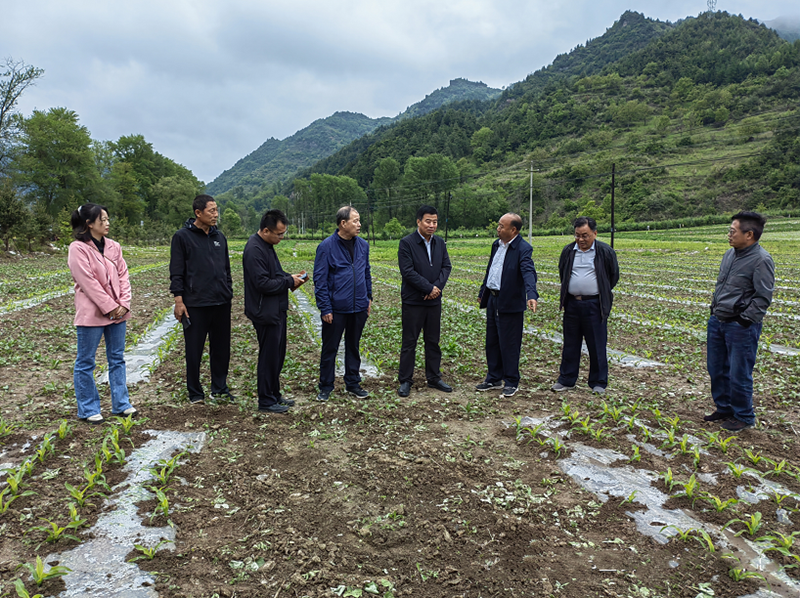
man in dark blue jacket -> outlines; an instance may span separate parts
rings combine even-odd
[[[282,239],[286,231],[288,222],[282,211],[275,209],[266,212],[262,218],[259,231],[250,237],[243,251],[243,263],[245,315],[252,321],[257,335],[259,346],[257,377],[259,411],[282,413],[295,404],[293,400],[284,398],[280,391],[280,374],[285,360],[287,337],[288,290],[294,291],[308,279],[304,272],[293,276],[283,271],[274,248]]]
[[[230,356],[231,302],[233,294],[231,272],[226,238],[216,227],[218,212],[214,198],[208,195],[198,195],[193,202],[195,218],[191,218],[172,236],[170,266],[170,290],[175,298],[174,316],[184,325],[187,388],[190,402],[195,404],[204,402],[204,394],[199,375],[201,360],[207,336],[210,349],[211,395],[233,400],[227,385],[227,378]]]
[[[400,383],[398,396],[409,397],[413,377],[417,340],[422,330],[425,348],[425,363],[427,386],[445,392],[451,392],[452,388],[441,379],[441,351],[439,346],[441,311],[441,295],[452,268],[444,240],[434,234],[438,226],[438,212],[434,206],[421,206],[416,214],[417,231],[401,239],[398,250],[398,262],[402,280],[401,290],[402,312],[402,340],[398,378]]]
[[[518,390],[520,378],[519,367],[525,308],[536,311],[538,296],[536,288],[537,277],[532,257],[532,246],[519,236],[522,225],[521,216],[509,212],[500,218],[497,229],[498,239],[493,244],[483,283],[479,292],[480,307],[487,309],[486,345],[487,374],[484,382],[476,386],[477,390],[484,391],[503,387],[502,395],[511,398]]]
[[[339,209],[336,216],[337,230],[317,247],[314,269],[315,300],[322,319],[322,341],[318,400],[324,402],[328,400],[334,387],[336,355],[343,333],[345,337],[345,366],[344,381],[347,392],[361,399],[368,397],[369,393],[361,387],[359,342],[372,304],[372,284],[369,260],[369,244],[358,236],[361,228],[360,215],[353,207],[346,206]]]

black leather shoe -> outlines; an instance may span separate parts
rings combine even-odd
[[[295,405],[295,401],[291,399],[283,398],[285,397],[281,397],[277,400],[279,404],[284,405],[291,407]]]
[[[709,422],[719,421],[723,420],[727,420],[734,416],[731,414],[722,413],[718,411],[715,411],[709,415],[704,416],[702,420]]]
[[[289,410],[289,406],[280,403],[276,403],[271,405],[263,407],[259,406],[259,412],[281,413],[285,413]]]
[[[429,381],[427,384],[428,388],[433,388],[446,393],[452,392],[452,387],[445,383],[441,379],[434,382]]]
[[[402,382],[398,390],[398,395],[401,397],[408,397],[410,394],[411,387],[411,383],[409,382]]]

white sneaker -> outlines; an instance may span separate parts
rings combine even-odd
[[[123,412],[117,413],[113,413],[114,416],[124,417],[133,416],[135,417],[138,412],[137,408],[131,407],[127,409],[126,408]]]
[[[104,421],[103,415],[99,413],[93,415],[86,418],[81,418],[86,422],[91,424],[96,425],[103,423]]]

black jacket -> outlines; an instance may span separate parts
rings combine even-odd
[[[538,300],[539,296],[536,288],[537,276],[532,258],[532,246],[518,235],[511,243],[508,248],[504,259],[497,305],[498,313],[517,313],[525,311],[529,299]],[[480,308],[486,308],[490,293],[486,287],[488,277],[492,262],[499,247],[500,239],[496,239],[492,246],[490,259],[483,282],[479,292]]]
[[[244,293],[245,315],[255,323],[266,325],[275,325],[283,322],[282,312],[288,311],[288,292],[294,285],[294,278],[282,270],[277,255],[273,246],[265,241],[256,233],[250,237],[244,249],[243,258]]]
[[[774,263],[770,255],[758,242],[748,247],[740,250],[732,248],[725,253],[721,264],[711,305],[711,313],[721,318],[740,318],[745,326],[761,322],[772,300],[775,279],[774,272]]]
[[[613,295],[612,290],[616,285],[619,279],[619,267],[615,251],[607,244],[595,239],[595,270],[600,298],[601,317],[606,320],[610,314],[613,302]],[[561,283],[560,298],[560,309],[563,309],[566,301],[574,260],[575,252],[574,248],[576,243],[573,241],[565,246],[561,254],[559,262],[559,274]]]
[[[175,296],[182,296],[185,305],[191,307],[205,307],[225,304],[231,301],[233,294],[231,273],[227,242],[225,236],[213,225],[208,234],[194,225],[195,219],[191,218],[173,236],[171,246],[170,267],[170,291]]]
[[[402,277],[401,298],[403,304],[431,306],[441,304],[441,294],[438,298],[431,300],[422,299],[431,292],[434,286],[443,291],[451,271],[452,267],[444,240],[436,235],[432,235],[431,248],[431,261],[429,262],[425,242],[419,233],[416,231],[400,240],[398,251],[398,259],[399,269]]]

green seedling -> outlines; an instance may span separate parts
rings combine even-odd
[[[681,454],[685,456],[692,453],[692,448],[690,444],[688,435],[684,434],[678,444],[678,449]]]
[[[102,474],[103,470],[104,457],[102,450],[94,455],[95,466],[95,470],[97,474]]]
[[[161,487],[165,487],[168,483],[172,475],[179,465],[180,465],[179,460],[187,454],[186,451],[182,451],[170,459],[169,460],[163,459],[157,462],[156,466],[152,467],[149,471],[153,477],[159,484]]]
[[[73,529],[78,529],[83,526],[87,523],[87,519],[81,519],[77,511],[77,509],[74,503],[70,502],[68,505],[69,515],[70,519],[70,523]]]
[[[639,429],[640,435],[641,433],[642,438],[645,443],[649,442],[651,437],[651,432],[645,427],[640,425]]]
[[[720,498],[709,493],[705,493],[705,496],[702,497],[702,500],[708,501],[712,505],[716,512],[722,512],[724,511],[733,505],[738,504],[738,500],[734,498],[726,499],[728,500],[722,501]]]
[[[699,446],[695,446],[693,450],[693,466],[695,470],[699,467],[701,459],[700,450]]]
[[[624,504],[628,503],[632,504],[635,499],[637,494],[638,494],[638,490],[634,490],[631,494],[621,501],[620,506],[624,505]]]
[[[707,443],[704,448],[712,447],[718,444],[719,439],[721,431],[712,432],[704,431],[703,430],[703,434],[705,434],[707,439]]]
[[[87,502],[89,498],[96,496],[103,498],[107,498],[104,494],[97,492],[90,493],[91,487],[88,485],[82,489],[74,486],[68,483],[65,483],[65,487],[69,493],[72,500],[74,500],[77,505],[82,508],[88,504],[90,506],[94,506],[93,504]]]
[[[116,422],[123,430],[124,434],[128,435],[135,424],[136,426],[136,420],[133,419],[133,415],[126,416],[128,417],[117,416],[114,418]]]
[[[787,569],[797,568],[800,567],[800,555],[796,554],[785,548],[781,547],[774,547],[770,549],[776,551],[783,556],[795,561],[795,563],[788,565],[786,565],[782,568]]]
[[[156,516],[162,515],[166,518],[168,518],[169,510],[169,501],[165,492],[166,488],[162,489],[153,487],[149,487],[150,490],[156,494],[157,504],[150,518],[151,522]]]
[[[5,496],[6,494],[10,494],[10,488],[6,486],[0,493],[0,514],[5,513],[13,502],[17,499],[22,497],[32,495],[36,493],[29,490],[20,493],[16,495],[9,495],[7,499]]]
[[[773,490],[773,495],[769,498],[771,498],[779,508],[785,500],[790,498],[794,498],[794,495],[790,494],[782,494],[777,490]]]
[[[764,473],[765,476],[778,476],[786,472],[787,470],[786,468],[787,464],[786,460],[782,460],[779,462],[772,462],[773,470]]]
[[[38,594],[32,595],[27,591],[22,580],[17,577],[14,582],[15,589],[19,598],[43,598],[43,594]]]
[[[39,446],[35,452],[36,457],[40,463],[43,463],[46,457],[54,451],[53,438],[52,433],[47,433],[43,438],[42,442]]]
[[[515,437],[518,441],[522,436],[522,431],[524,427],[522,423],[523,418],[519,416],[514,418]]]
[[[590,431],[590,435],[595,441],[600,442],[609,437],[607,433],[608,428],[603,427]]]
[[[84,475],[87,482],[87,491],[93,488],[97,485],[105,490],[110,492],[110,488],[108,484],[104,475],[100,472],[95,471],[91,471],[87,468],[88,469],[84,469]]]
[[[604,414],[611,418],[614,423],[619,423],[623,415],[624,408],[619,408],[615,406],[609,407],[604,401],[603,408]]]
[[[670,429],[666,431],[667,438],[662,444],[660,448],[665,449],[673,448],[678,443],[675,439],[675,433],[674,429],[670,428]]]
[[[747,471],[752,471],[751,469],[737,464],[734,462],[726,462],[728,469],[733,476],[738,479]]]
[[[745,449],[744,451],[745,455],[750,461],[753,465],[757,465],[763,458],[760,451],[756,452],[750,449]]]
[[[676,415],[672,418],[665,417],[664,420],[671,428],[673,432],[677,433],[681,421],[679,416]]]
[[[541,428],[545,425],[545,421],[533,428],[529,427],[524,428],[522,432],[526,432],[530,435],[529,443],[535,440],[541,445],[544,441],[539,438]]]
[[[6,421],[4,418],[0,417],[0,438],[10,435],[11,433],[17,426],[16,424]]]
[[[41,558],[37,554],[35,564],[25,563],[20,564],[19,567],[27,569],[32,576],[37,586],[41,586],[44,582],[54,578],[66,575],[72,570],[60,565],[50,567],[46,572],[44,568],[44,563]]]
[[[662,478],[668,490],[672,491],[673,487],[678,483],[673,478],[673,473],[671,472],[671,468],[668,468],[667,471],[662,473]]]
[[[157,551],[165,544],[173,543],[171,540],[163,539],[157,544],[151,548],[146,547],[142,545],[135,544],[134,547],[137,551],[141,552],[142,554],[129,560],[128,562],[132,562],[143,559],[149,560],[153,560]]]
[[[747,571],[742,568],[733,568],[729,570],[729,575],[733,580],[737,582],[742,581],[748,579],[760,579],[766,583],[766,578],[762,574],[754,572]]]
[[[7,477],[6,481],[13,495],[17,495],[24,488],[28,487],[28,484],[23,482],[23,480],[26,474],[25,468],[20,467],[13,471],[13,474]]]
[[[652,413],[654,418],[659,425],[660,427],[663,417],[659,409],[655,407],[651,409],[651,413]]]
[[[747,530],[749,536],[753,537],[757,533],[761,526],[762,519],[762,515],[759,511],[754,514],[749,516],[749,519],[744,520],[742,519],[733,519],[724,525],[723,530],[735,523],[742,523],[746,528],[735,533],[737,537],[741,535]]]
[[[732,443],[735,440],[736,436],[732,435],[724,439],[717,438],[717,445],[720,450],[723,454],[727,454],[729,447]]]
[[[694,474],[693,473],[689,480],[685,483],[678,483],[683,489],[683,491],[676,494],[675,497],[684,497],[689,498],[692,502],[692,506],[699,497],[698,493],[699,489],[699,485]]]
[[[794,539],[800,535],[800,531],[792,532],[788,536],[774,530],[771,534],[757,538],[755,542],[770,542],[772,546],[763,550],[765,552],[782,548],[786,550],[791,550],[794,544]]]
[[[626,423],[627,428],[630,433],[635,433],[635,429],[638,425],[635,419],[636,418],[630,417],[627,421],[627,425]]]
[[[695,531],[694,527],[684,531],[674,525],[669,525],[661,528],[660,532],[662,533],[668,529],[674,529],[676,532],[676,537],[682,541],[686,542],[690,539]]]
[[[67,419],[61,420],[61,422],[57,431],[57,435],[60,440],[62,440],[71,432],[72,428]]]
[[[551,445],[551,448],[556,457],[559,457],[561,451],[565,446],[561,440],[556,437],[552,437],[546,442]]]
[[[32,473],[35,466],[35,458],[28,458],[20,464],[18,469],[23,471],[25,475],[29,475]]]
[[[628,463],[635,462],[639,462],[641,459],[640,451],[640,447],[637,445],[633,445],[633,454],[629,460]]]
[[[716,553],[716,548],[711,537],[705,530],[701,529],[697,529],[694,538],[696,540],[710,553]]]
[[[40,518],[40,520],[44,521],[49,525],[35,526],[29,529],[28,532],[33,531],[41,531],[46,533],[47,535],[45,542],[52,543],[56,543],[65,538],[78,542],[82,541],[77,537],[68,533],[69,530],[76,529],[76,524],[72,522],[63,527],[60,526],[51,520],[44,518]]]
[[[562,402],[561,408],[562,414],[562,419],[568,419],[572,410],[572,409],[568,402],[564,401],[566,402]]]

